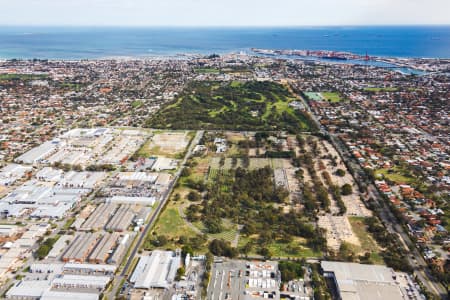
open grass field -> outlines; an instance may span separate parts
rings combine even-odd
[[[138,108],[142,106],[143,105],[143,101],[141,100],[136,100],[132,102],[131,105],[133,108]]]
[[[288,244],[274,241],[267,246],[271,253],[273,258],[320,258],[324,255],[322,253],[314,250],[305,245],[305,241],[299,238]],[[257,235],[254,235],[250,237],[244,236],[240,236],[238,244],[238,247],[244,247],[247,243],[252,242],[256,244],[256,241],[258,237]],[[257,247],[253,247],[252,251],[247,255],[252,256],[258,256]]]
[[[322,99],[321,95],[319,94],[321,93],[309,92],[305,92],[304,94],[310,99],[316,101],[321,101]]]
[[[44,74],[0,74],[0,80],[33,80],[44,79],[48,78],[48,75]]]
[[[375,176],[379,178],[381,174],[383,176],[382,177],[387,179],[398,184],[411,184],[416,183],[417,179],[412,177],[408,176],[401,170],[395,167],[391,169],[379,169],[375,171]]]
[[[370,252],[371,254],[370,260],[376,264],[382,264],[384,263],[382,258],[379,254],[380,248],[370,234],[367,232],[363,217],[356,217],[352,216],[348,218],[352,228],[353,232],[355,233],[359,240],[361,244],[361,246],[354,250],[361,252],[360,254],[367,253],[365,252]]]
[[[272,252],[272,257],[287,258],[287,257],[292,258],[318,258],[322,257],[322,253],[317,252],[306,246],[297,242],[293,242],[289,244],[286,244],[274,242],[267,247]],[[296,249],[295,252],[291,252],[288,248]]]
[[[230,83],[211,81],[213,82],[201,82],[193,82],[182,92],[177,100],[161,109],[159,113],[154,115],[146,122],[146,126],[152,128],[179,129],[249,130],[286,130],[294,132],[316,130],[315,126],[310,117],[307,113],[292,109],[288,103],[297,99],[287,88],[280,84],[272,82],[248,82],[244,83],[234,82]]]
[[[364,88],[364,91],[369,92],[396,92],[398,89],[394,87],[371,87],[369,88]]]
[[[337,103],[342,101],[343,100],[339,93],[333,92],[321,92],[321,94],[324,100],[333,103]]]
[[[180,216],[177,205],[172,204],[174,203],[169,203],[165,210],[162,213],[154,229],[159,235],[165,235],[170,239],[177,239],[182,236],[187,237],[192,237],[196,235],[196,232],[186,225],[184,219]]]
[[[223,228],[224,228],[222,232],[215,234],[208,234],[208,238],[213,239],[222,239],[226,241],[231,242],[235,239],[237,233],[238,233],[237,229],[237,225],[226,219],[222,219],[222,224]],[[197,222],[193,223],[200,231],[205,232],[205,227],[202,222]]]

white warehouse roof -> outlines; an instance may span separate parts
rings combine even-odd
[[[130,281],[134,283],[136,288],[143,288],[147,289],[152,288],[168,288],[170,284],[174,279],[181,260],[179,256],[175,256],[175,253],[171,251],[164,251],[156,250],[152,252],[151,256],[142,256],[130,280]]]

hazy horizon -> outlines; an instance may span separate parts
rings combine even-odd
[[[280,0],[275,3],[268,0],[230,0],[226,1],[210,0],[129,0],[125,1],[113,0],[84,0],[72,1],[50,0],[25,0],[7,1],[1,0],[2,8],[0,15],[0,26],[89,26],[122,27],[282,27],[325,26],[383,26],[450,25],[450,0],[398,0],[394,2],[387,0],[343,0],[339,1],[327,0],[304,1],[298,0]]]

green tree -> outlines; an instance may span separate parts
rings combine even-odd
[[[345,184],[341,187],[341,191],[342,195],[350,195],[354,192],[352,191],[352,187],[349,183]]]

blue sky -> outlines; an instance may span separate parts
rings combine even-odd
[[[291,0],[148,0],[0,0],[0,24],[7,25],[93,25],[100,26],[104,25],[121,26],[286,26],[333,25],[436,24],[450,24],[450,0]]]

